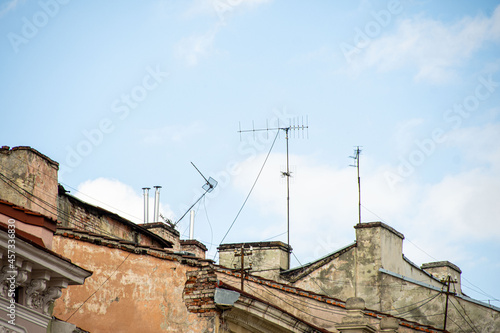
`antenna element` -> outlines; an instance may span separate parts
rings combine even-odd
[[[264,131],[275,131],[273,130],[281,131],[281,130],[285,131],[286,147],[287,163],[286,168],[286,172],[283,171],[281,172],[282,176],[287,177],[287,237],[288,259],[288,268],[290,268],[290,255],[291,251],[290,244],[290,180],[291,174],[289,166],[289,147],[288,143],[290,130],[308,130],[308,118],[306,115],[306,124],[305,124],[302,116],[302,125],[300,125],[300,118],[293,118],[293,125],[292,123],[292,119],[289,119],[289,126],[285,127],[280,127],[278,118],[278,127],[271,128],[267,127],[268,123],[266,119],[266,128],[255,129],[253,121],[251,130],[241,130],[241,125],[239,131],[241,139],[241,133],[252,132],[255,137],[255,132]]]

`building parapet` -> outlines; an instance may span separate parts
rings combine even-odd
[[[355,229],[372,228],[377,227],[381,227],[391,232],[403,240],[405,238],[404,235],[388,225],[382,222],[378,221],[379,222],[373,222],[359,223],[354,226]]]

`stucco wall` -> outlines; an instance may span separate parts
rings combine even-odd
[[[313,271],[303,278],[292,284],[300,288],[313,291],[331,296],[335,295],[334,297],[345,300],[348,298],[355,296],[354,287],[355,275],[354,277],[355,257],[355,251],[351,250],[342,254],[337,258],[331,261],[319,269]]]
[[[295,316],[314,325],[325,329],[332,332],[338,332],[337,327],[348,313],[345,309],[345,302],[323,297],[309,292],[255,277],[246,280],[245,285],[245,291],[250,293]],[[239,289],[240,279],[236,276],[230,274],[228,270],[219,269],[217,276],[221,281]],[[399,325],[398,333],[421,332],[428,328],[417,325],[413,325],[405,321],[405,325]],[[369,324],[377,329],[380,327],[380,322],[383,315],[378,315],[368,310],[364,312],[373,314],[364,316]],[[429,329],[425,332],[436,332],[436,330]]]
[[[379,223],[371,226],[358,228],[356,233],[357,237],[356,246],[325,264],[293,283],[294,286],[344,300],[354,296],[354,286],[357,285],[357,296],[365,299],[367,308],[399,316],[406,319],[439,328],[443,328],[445,301],[445,294],[440,292],[445,287],[442,283],[403,258],[401,251],[401,243],[403,238]],[[494,309],[463,298],[450,296],[448,328],[451,332],[500,332],[500,311]],[[391,274],[380,271],[381,268],[391,272]],[[450,291],[455,291],[453,285]]]
[[[423,287],[387,274],[382,274],[382,311],[411,320],[416,321],[439,328],[443,328],[446,299],[446,295],[436,290]],[[471,333],[476,332],[487,333],[500,332],[500,312],[486,306],[482,306],[459,297],[450,295],[448,303],[448,312],[447,329],[451,332],[462,332]]]
[[[204,317],[188,312],[183,297],[183,292],[187,278],[185,273],[196,269],[178,262],[124,251],[60,236],[55,236],[53,249],[58,253],[69,258],[75,263],[95,273],[87,279],[84,286],[72,286],[65,290],[62,296],[55,304],[54,315],[66,321],[76,310],[76,312],[68,321],[93,333],[104,332],[206,332],[213,332],[215,317]],[[98,290],[88,301],[84,301],[97,290]]]
[[[57,204],[58,178],[58,163],[29,147],[17,147],[10,149],[7,147],[0,148],[0,170],[3,175],[13,183],[7,183],[0,180],[0,198],[20,206],[42,214],[54,219],[58,219],[56,210]],[[21,191],[22,195],[17,191]]]
[[[249,270],[249,272],[269,279],[280,280],[280,271],[288,269],[288,258],[287,245],[281,242],[276,241],[272,242],[264,242],[244,243],[244,250],[245,254],[244,261],[244,268]],[[218,247],[219,255],[219,264],[230,269],[241,269],[241,249],[242,243],[235,243],[233,244],[223,244]]]

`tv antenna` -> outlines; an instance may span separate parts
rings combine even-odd
[[[306,116],[304,124],[304,117],[300,118],[296,117],[289,120],[288,126],[284,127],[280,127],[278,118],[278,127],[268,128],[268,123],[266,120],[266,128],[255,129],[253,122],[252,123],[252,129],[248,130],[241,130],[241,123],[239,127],[240,138],[241,140],[241,133],[253,132],[252,133],[264,131],[268,132],[276,130],[285,132],[286,146],[286,171],[281,172],[282,176],[287,178],[287,239],[288,261],[288,268],[290,268],[290,255],[291,251],[290,244],[290,180],[291,174],[289,166],[289,146],[288,142],[289,138],[289,132],[295,133],[294,131],[302,130],[302,136],[304,139],[304,130],[308,130],[308,121],[308,117]],[[307,139],[308,137],[308,131],[307,131]]]
[[[186,211],[173,225],[174,228],[185,216],[206,194],[212,192],[215,187],[217,186],[218,182],[214,179],[212,177],[206,178],[194,164],[193,162],[190,162],[193,166],[203,178],[206,182],[202,187],[205,191]]]
[[[360,163],[359,165],[360,157],[360,152],[361,154],[360,146],[356,146],[355,150],[354,151],[354,156],[350,156],[350,158],[353,158],[354,162],[354,164],[349,166],[355,167],[357,168],[357,172],[358,190],[358,223],[361,223],[361,197],[360,176]]]

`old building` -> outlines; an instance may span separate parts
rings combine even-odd
[[[418,267],[402,254],[404,235],[382,222],[359,223],[354,227],[356,232],[356,241],[337,251],[315,261],[296,268],[286,269],[287,260],[275,260],[287,256],[286,245],[279,242],[223,244],[219,247],[219,262],[230,268],[240,269],[240,262],[235,255],[242,246],[248,249],[252,247],[252,253],[258,253],[257,258],[253,259],[249,255],[247,261],[253,260],[250,273],[275,280],[296,287],[344,300],[354,297],[360,297],[365,300],[367,308],[435,327],[443,328],[445,312],[447,312],[447,330],[454,332],[500,332],[500,308],[473,299],[463,294],[461,286],[461,270],[455,265],[447,261],[430,263]]]
[[[53,240],[53,234],[56,230],[56,221],[39,213],[18,206],[0,199],[0,256],[2,263],[0,278],[0,332],[49,332],[70,333],[76,330],[77,326],[52,318],[53,303],[62,295],[62,290],[71,285],[82,285],[91,274],[88,270],[81,268],[52,250]]]
[[[55,303],[53,313],[60,320],[56,324],[67,322],[91,332],[310,332],[442,332],[442,319],[444,283],[441,276],[450,276],[450,304],[464,307],[481,332],[498,329],[498,309],[470,299],[462,294],[459,284],[461,269],[448,262],[426,264],[420,269],[402,255],[403,235],[383,223],[364,223],[356,226],[356,242],[318,260],[296,268],[288,268],[288,247],[280,242],[224,244],[219,247],[220,255],[219,265],[205,258],[206,246],[195,240],[181,240],[178,231],[170,225],[156,222],[138,225],[114,213],[87,203],[71,195],[57,183],[58,163],[29,147],[4,148],[0,149],[0,198],[53,219],[48,229],[30,229],[56,257],[69,257],[74,267],[82,266],[81,276],[87,280],[71,280]],[[450,331],[474,332],[463,325],[459,310],[449,309]]]

